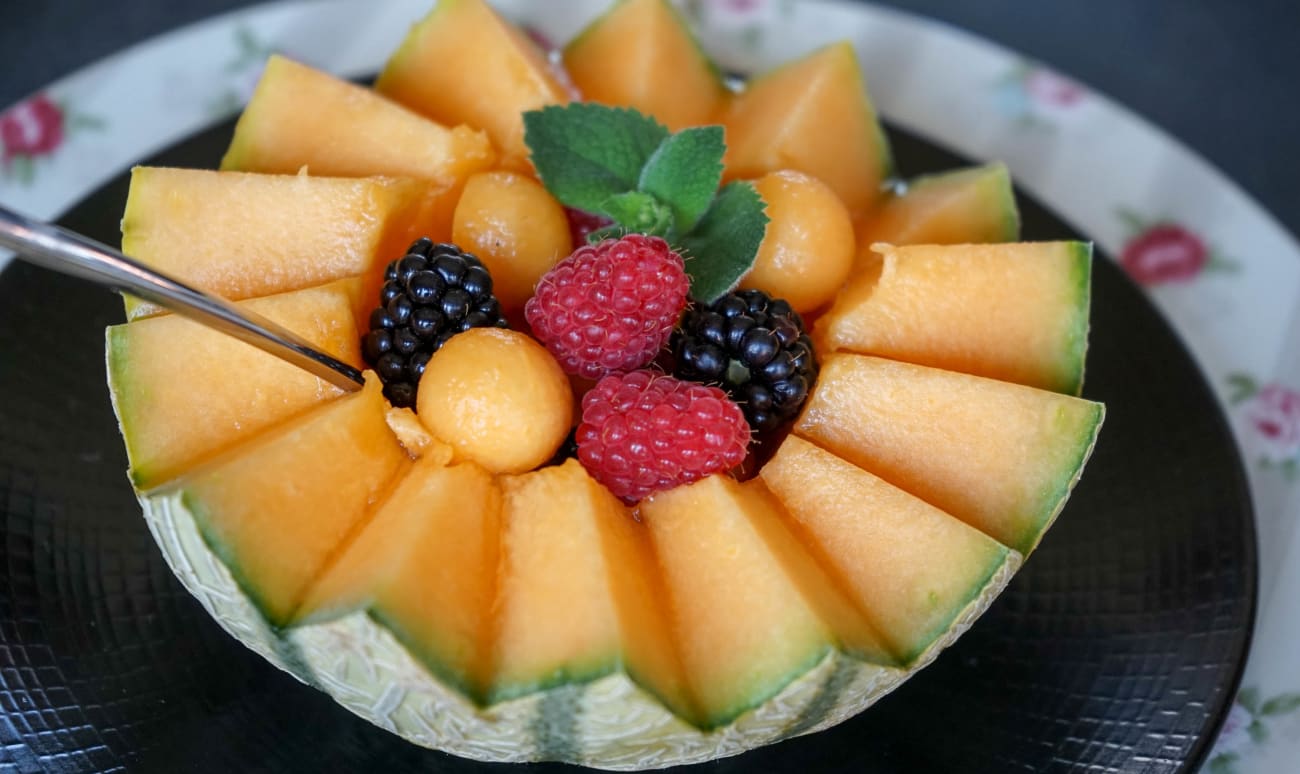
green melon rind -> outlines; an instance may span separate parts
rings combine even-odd
[[[480,706],[487,704],[488,697],[484,687],[476,683],[466,671],[452,666],[447,659],[440,658],[436,645],[432,647],[406,632],[397,619],[388,615],[382,604],[373,604],[363,610],[375,624],[388,630],[434,677],[465,696],[472,702]],[[342,617],[349,613],[341,613],[328,619],[317,619],[313,623],[324,623]]]
[[[488,695],[489,703],[494,704],[515,699],[529,695],[543,693],[562,686],[589,683],[616,673],[623,673],[622,657],[616,652],[597,655],[580,661],[561,665],[535,678],[498,683],[491,688]]]
[[[149,168],[137,166],[131,170],[131,181],[120,227],[121,233],[121,251],[129,257],[138,258],[138,251],[136,244],[139,239],[137,235],[140,205],[138,199],[132,196],[132,192],[144,187],[144,183],[137,180],[149,175]],[[123,292],[124,310],[128,321],[144,316],[142,311],[150,307],[150,303]]]
[[[1055,522],[1064,508],[1073,489],[1081,478],[1086,464],[1096,445],[1105,417],[1105,404],[1090,402],[1088,418],[1073,430],[1078,433],[1079,442],[1075,446],[1077,453],[1069,466],[1065,466],[1056,488],[1045,494],[1041,508],[1043,516],[1036,523],[1036,528],[1022,537],[1013,548],[1028,556],[1035,550],[1046,533]]]
[[[878,686],[866,691],[854,690],[852,685],[843,692],[843,700],[835,703],[818,721],[808,723],[792,736],[815,733],[838,724],[857,714],[896,688],[913,675],[933,662],[941,652],[957,641],[979,618],[1002,592],[1023,563],[1024,558],[1018,551],[1008,550],[1004,562],[998,566],[982,590],[972,598],[954,620],[945,634],[930,644],[906,670],[896,671],[899,676],[895,681]]]
[[[922,637],[918,639],[919,644],[914,649],[901,653],[901,662],[907,665],[914,665],[926,654],[932,650],[934,643],[942,641],[946,634],[967,614],[972,599],[977,599],[993,583],[1010,561],[1019,564],[1019,554],[1011,549],[999,544],[993,552],[985,573],[971,588],[976,592],[961,605],[955,607],[952,615],[944,619]]]
[[[149,489],[154,483],[155,474],[148,467],[138,464],[141,457],[138,438],[129,429],[136,425],[132,420],[140,407],[151,405],[148,386],[133,378],[130,366],[130,338],[124,326],[108,326],[105,331],[105,353],[107,380],[111,405],[124,441],[128,463],[128,477],[137,490]]]
[[[189,513],[204,543],[229,570],[236,585],[247,597],[254,607],[270,625],[277,629],[282,628],[289,623],[288,619],[280,620],[272,613],[264,593],[250,577],[240,571],[241,564],[236,551],[220,539],[212,528],[209,510],[202,500],[190,491],[183,490],[179,491],[179,506]]]
[[[1071,254],[1071,270],[1068,282],[1075,295],[1075,302],[1072,307],[1073,317],[1067,330],[1067,337],[1060,349],[1063,358],[1060,364],[1061,380],[1055,391],[1077,396],[1081,394],[1084,381],[1090,324],[1091,284],[1093,249],[1090,242],[1068,242],[1066,248]]]
[[[933,660],[984,612],[1020,565],[1020,555],[1012,551],[983,590],[970,601],[949,630],[904,671],[865,663],[834,650],[769,700],[738,717],[730,726],[710,732],[700,731],[666,710],[662,703],[619,671],[578,686],[566,686],[481,708],[438,679],[389,632],[362,611],[326,623],[281,630],[270,625],[204,538],[180,491],[139,497],[146,522],[175,576],[226,631],[273,664],[327,693],[354,713],[417,744],[480,761],[520,762],[541,760],[569,751],[569,762],[611,770],[635,770],[693,763],[739,754],[756,746],[828,728],[865,709]],[[579,708],[570,720],[540,717],[544,710],[557,704]],[[571,695],[553,696],[558,689]]]
[[[782,676],[756,686],[754,691],[728,705],[701,717],[700,724],[701,730],[712,731],[724,728],[745,713],[758,707],[782,693],[786,688],[826,659],[835,648],[829,641],[820,646],[809,650],[805,657],[796,663]]]
[[[1009,171],[1004,163],[996,162],[985,167],[996,171],[991,172],[987,184],[991,189],[991,198],[997,211],[1002,214],[1001,225],[997,238],[1004,242],[1015,242],[1020,240],[1021,228],[1021,218]]]
[[[183,494],[177,491],[164,494],[138,497],[149,529],[173,573],[216,621],[230,634],[252,650],[305,683],[312,684],[311,675],[305,668],[305,659],[298,663],[286,658],[280,630],[269,622],[225,564],[204,538],[192,511],[183,504]]]

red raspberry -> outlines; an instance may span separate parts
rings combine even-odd
[[[554,266],[540,279],[534,296],[525,304],[525,316],[536,338],[548,348],[566,372],[595,380],[607,374],[630,371],[649,363],[665,345],[685,306],[689,285],[682,259],[662,238],[633,234],[580,248]]]
[[[627,503],[634,502],[654,491],[687,484],[716,472],[728,470],[744,461],[751,432],[740,408],[719,388],[683,381],[644,369],[627,374],[605,376],[582,398],[582,418],[575,435],[579,460],[596,479]]]

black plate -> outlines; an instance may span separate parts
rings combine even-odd
[[[1095,269],[1093,327],[1086,396],[1107,403],[1108,416],[1097,450],[1067,510],[1027,565],[982,619],[937,662],[865,713],[831,730],[697,768],[703,772],[890,772],[1191,771],[1204,758],[1238,684],[1254,618],[1257,565],[1249,494],[1232,438],[1200,371],[1163,319],[1109,260],[1098,259]],[[126,462],[103,382],[103,327],[123,319],[119,299],[104,291],[17,263],[0,275],[0,705],[0,768],[17,770],[195,772],[274,771],[479,771],[491,768],[413,746],[349,713],[275,668],[225,634],[171,575],[146,528],[124,474]],[[125,174],[88,198],[62,220],[69,227],[115,244],[128,181]],[[227,122],[150,159],[151,164],[214,167],[231,134]],[[917,138],[894,132],[898,166],[910,174],[953,167],[963,161]],[[1061,239],[1075,235],[1066,224],[1022,195],[1025,239]],[[568,767],[540,764],[529,771],[557,771]]]

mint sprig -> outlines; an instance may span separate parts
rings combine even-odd
[[[648,159],[670,134],[667,128],[633,110],[613,108],[590,103],[573,103],[566,106],[553,106],[524,113],[525,139],[543,184],[565,205],[590,212],[603,213],[604,202],[611,196],[637,189],[641,173]]]
[[[709,207],[718,189],[723,171],[722,159],[725,152],[724,131],[720,125],[686,129],[663,140],[642,168],[637,189],[653,196],[672,210],[676,234],[684,234],[694,228]]]
[[[753,265],[769,219],[764,212],[763,200],[753,185],[747,182],[733,182],[720,190],[696,229],[682,237],[681,246],[687,254],[686,267],[691,279],[692,295],[708,304],[733,289]]]
[[[752,267],[768,221],[761,198],[749,183],[733,183],[719,190],[726,146],[722,126],[692,127],[673,134],[655,120],[636,111],[588,103],[574,103],[524,112],[525,140],[542,183],[563,205],[610,218],[616,224],[593,235],[602,237],[619,231],[659,235],[684,253],[693,297],[708,304],[731,289]]]

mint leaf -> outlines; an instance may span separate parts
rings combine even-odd
[[[524,112],[525,139],[540,179],[553,196],[566,206],[611,218],[615,223],[592,234],[592,238],[636,232],[661,236],[683,252],[695,297],[708,303],[730,290],[753,265],[768,222],[761,197],[750,183],[734,183],[719,190],[725,150],[724,131],[720,126],[696,127],[672,134],[660,123],[634,110],[609,107],[591,103],[576,103]]]
[[[691,279],[691,293],[699,302],[710,303],[731,290],[752,267],[768,223],[764,202],[752,184],[745,182],[734,182],[722,188],[695,229],[681,238],[680,245],[685,251],[687,273]]]
[[[611,197],[637,189],[642,170],[654,152],[669,135],[668,130],[656,121],[633,110],[608,107],[592,103],[572,103],[564,106],[552,106],[524,113],[525,140],[530,150],[532,162],[546,188],[564,205],[593,213],[608,214],[602,208]]]
[[[686,129],[670,136],[662,142],[647,161],[640,173],[638,190],[651,194],[672,209],[675,233],[684,234],[692,229],[707,210],[718,188],[723,171],[722,159],[725,152],[724,132],[722,126],[706,126]]]
[[[664,236],[670,232],[673,226],[673,211],[651,194],[637,191],[631,191],[610,197],[603,205],[603,211],[616,221],[622,229],[634,232]]]

